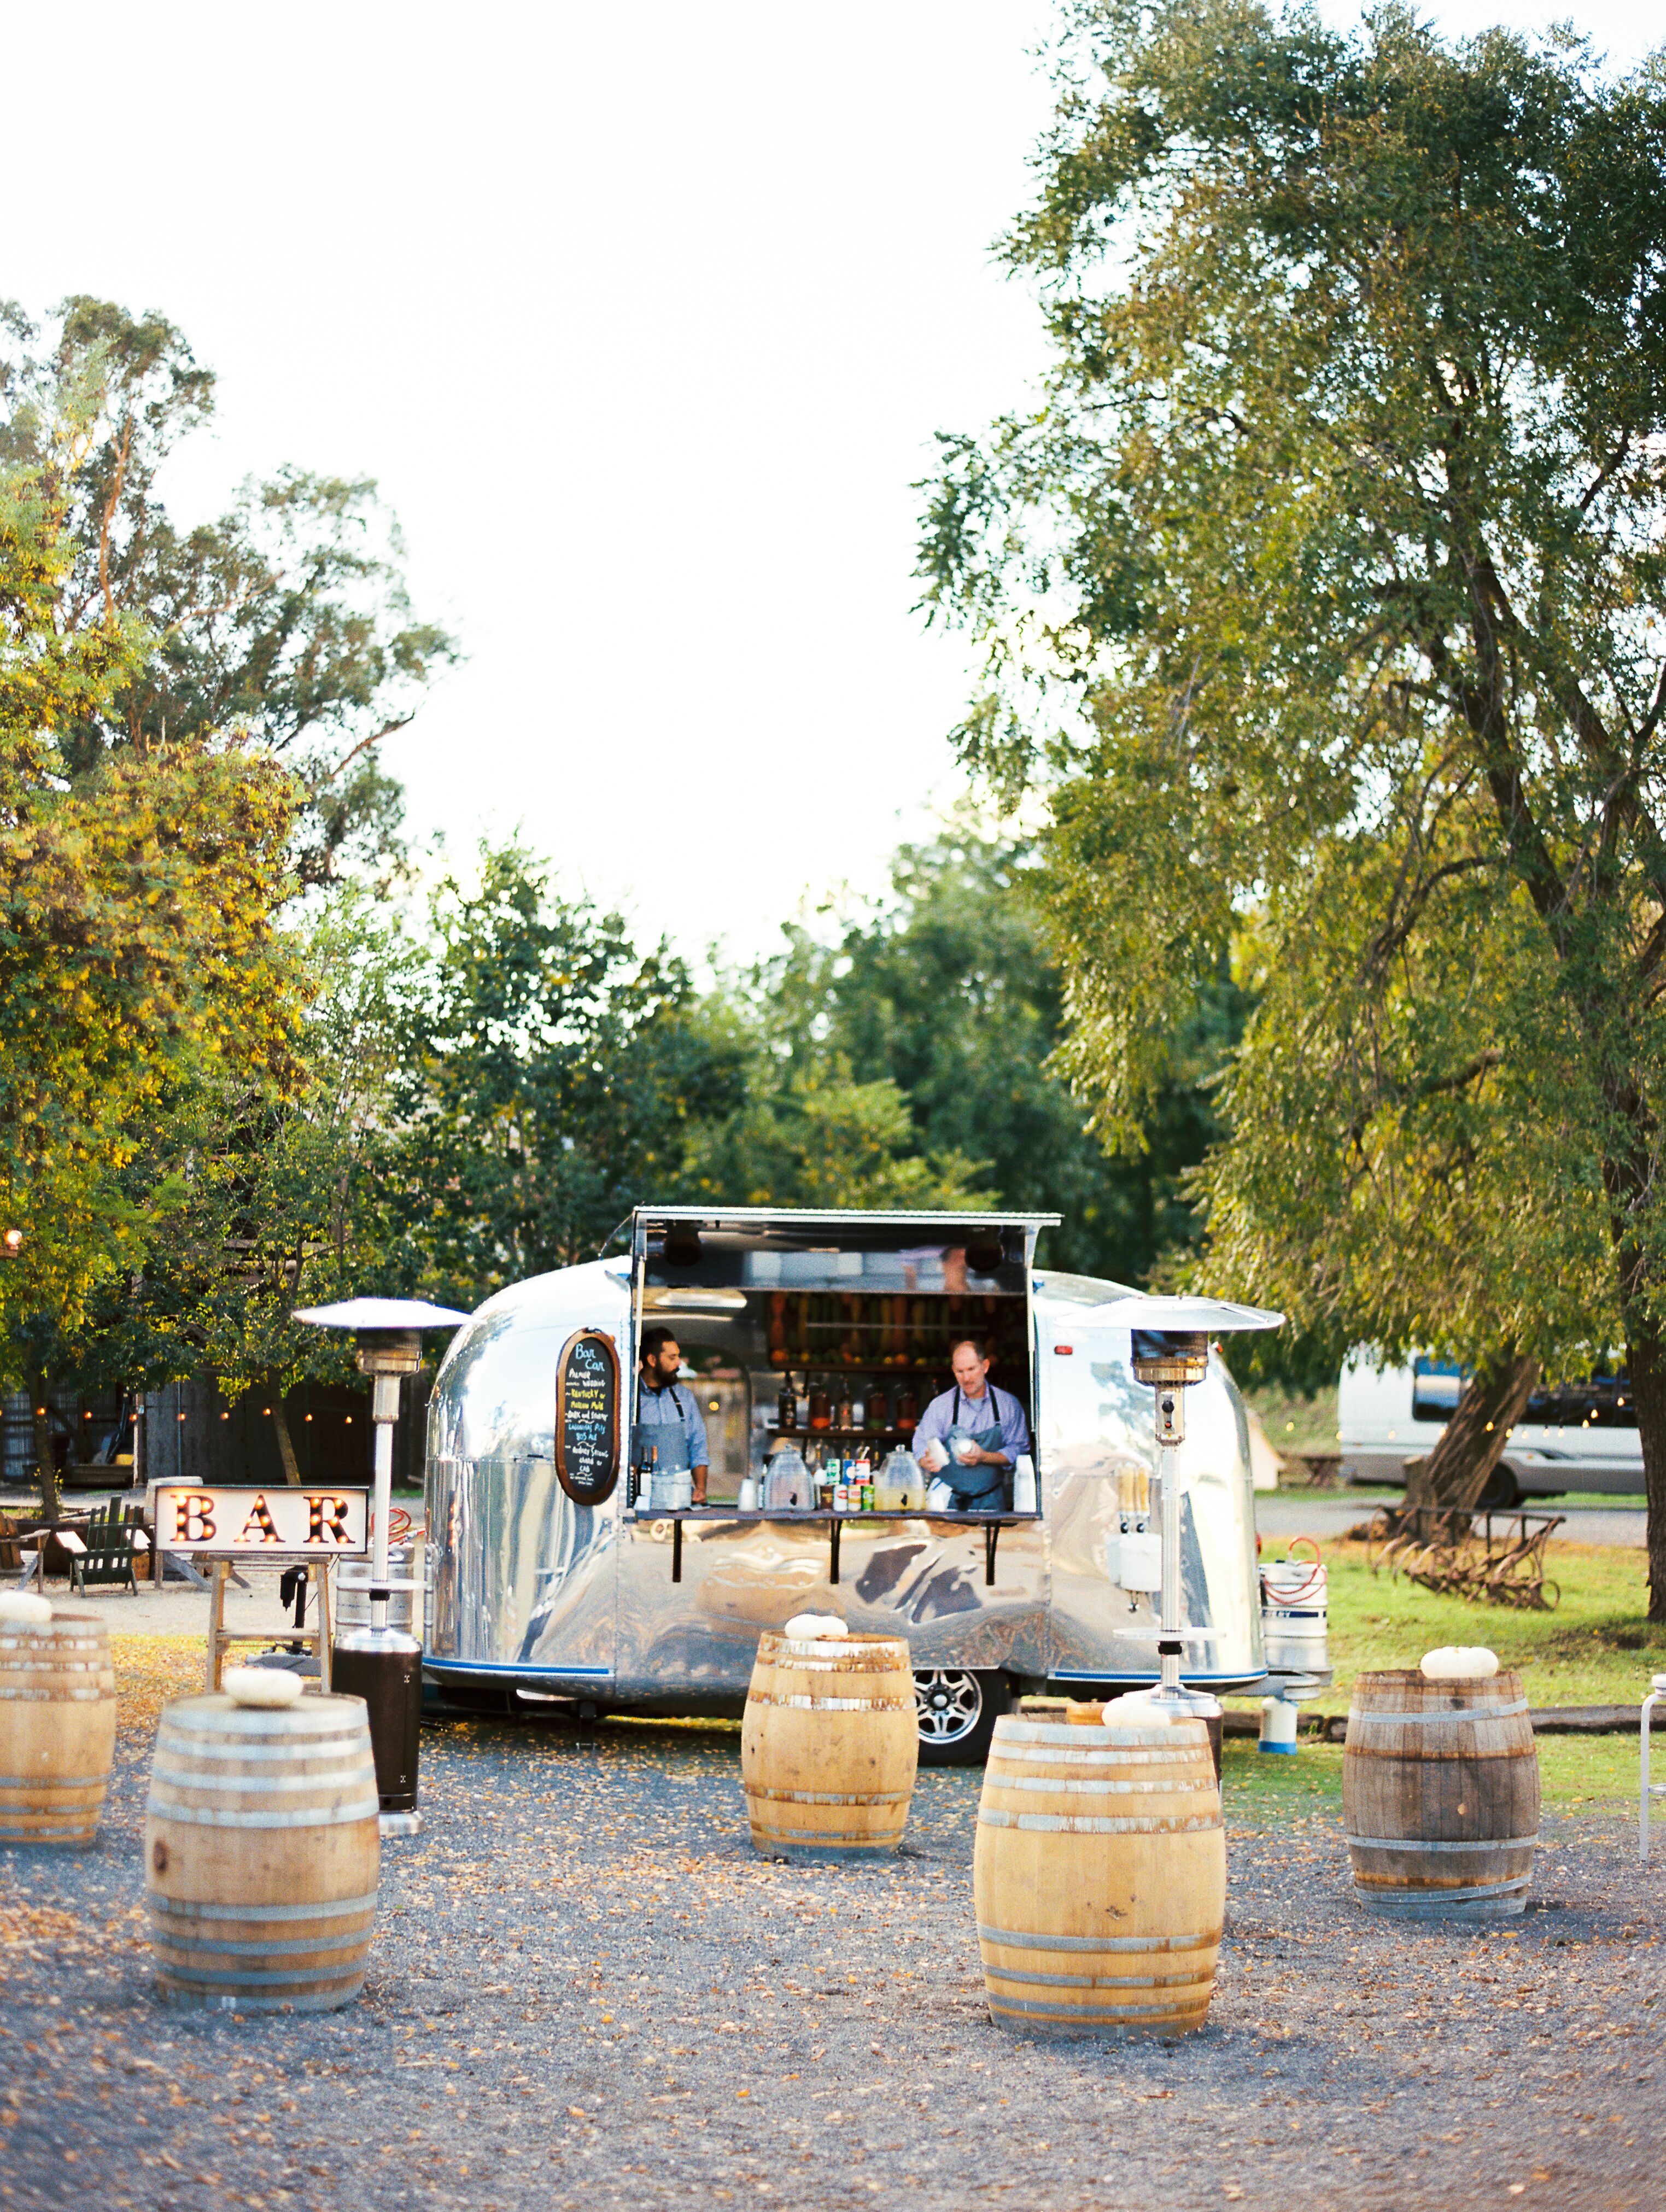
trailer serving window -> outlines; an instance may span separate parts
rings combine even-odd
[[[790,1442],[817,1472],[862,1452],[878,1466],[893,1449],[908,1446],[931,1398],[952,1386],[951,1352],[958,1340],[975,1335],[988,1347],[991,1382],[1018,1400],[1034,1433],[1031,1267],[1037,1233],[1051,1217],[668,1210],[640,1212],[633,1224],[633,1358],[644,1328],[660,1323],[674,1330],[706,1418],[712,1450],[708,1510],[733,1510],[745,1477],[762,1478],[773,1452]],[[994,1511],[1012,1518],[1011,1479]]]

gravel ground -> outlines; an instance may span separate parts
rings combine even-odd
[[[745,1838],[736,1730],[714,1726],[446,1724],[424,1735],[426,1833],[385,1848],[382,1923],[365,1998],[323,2019],[208,2019],[155,2002],[143,1944],[139,1840],[155,1693],[125,1736],[101,1847],[82,1856],[1,1852],[0,2205],[61,2205],[68,2192],[147,2212],[208,2212],[216,2207],[518,2208],[674,2205],[1140,2207],[1390,2208],[1659,2207],[1666,2133],[1657,2050],[1666,1850],[1641,1876],[1621,1816],[1547,1818],[1534,1911],[1492,1931],[1387,1929],[1350,1905],[1338,1831],[1325,1814],[1234,1814],[1231,1754],[1230,1933],[1209,2028],[1178,2044],[1029,2044],[992,2027],[984,2014],[969,1897],[977,1773],[922,1773],[905,1857],[885,1868],[804,1871],[757,1861]]]

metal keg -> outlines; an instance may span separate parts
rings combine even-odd
[[[1277,1673],[1312,1674],[1328,1669],[1328,1575],[1311,1539],[1298,1538],[1290,1548],[1293,1555],[1281,1562],[1268,1562],[1261,1568],[1262,1631],[1266,1666]],[[1296,1544],[1306,1544],[1314,1553],[1312,1560],[1293,1557]]]
[[[373,1578],[371,1559],[338,1560],[333,1570],[334,1628],[337,1641],[350,1632],[371,1626],[368,1587]],[[387,1601],[386,1626],[409,1635],[412,1632],[414,1592],[408,1589],[395,1589]],[[391,1582],[410,1581],[416,1547],[407,1543],[389,1545],[388,1572]]]

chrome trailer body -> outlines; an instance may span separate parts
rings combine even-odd
[[[842,1520],[839,1584],[830,1584],[828,1528],[739,1515],[683,1523],[680,1580],[672,1580],[672,1524],[629,1510],[624,1480],[599,1507],[577,1505],[558,1484],[554,1461],[555,1370],[563,1343],[580,1328],[611,1335],[626,1378],[633,1376],[637,1328],[655,1315],[637,1253],[526,1280],[490,1299],[457,1332],[431,1397],[427,1457],[428,1600],[425,1671],[443,1692],[641,1714],[735,1713],[742,1706],[760,1632],[806,1609],[836,1610],[854,1629],[907,1638],[917,1670],[975,1670],[1034,1691],[1051,1683],[1079,1697],[1155,1681],[1158,1600],[1112,1584],[1105,1550],[1131,1468],[1148,1480],[1156,1465],[1150,1392],[1133,1380],[1128,1334],[1093,1326],[1090,1310],[1121,1287],[1099,1279],[1029,1271],[1034,1227],[1024,1249],[1039,1512],[1001,1528],[990,1583],[984,1528],[937,1518]],[[1188,1648],[1184,1680],[1214,1691],[1244,1692],[1265,1682],[1248,1431],[1237,1392],[1219,1358],[1189,1395],[1183,1526],[1185,1621],[1203,1632]]]

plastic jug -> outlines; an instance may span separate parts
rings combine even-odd
[[[796,1448],[791,1447],[775,1454],[769,1462],[764,1482],[764,1510],[775,1511],[807,1509],[813,1502],[810,1474],[805,1461]]]
[[[875,1510],[890,1512],[922,1510],[925,1500],[927,1480],[909,1449],[899,1446],[886,1455],[875,1485]]]

